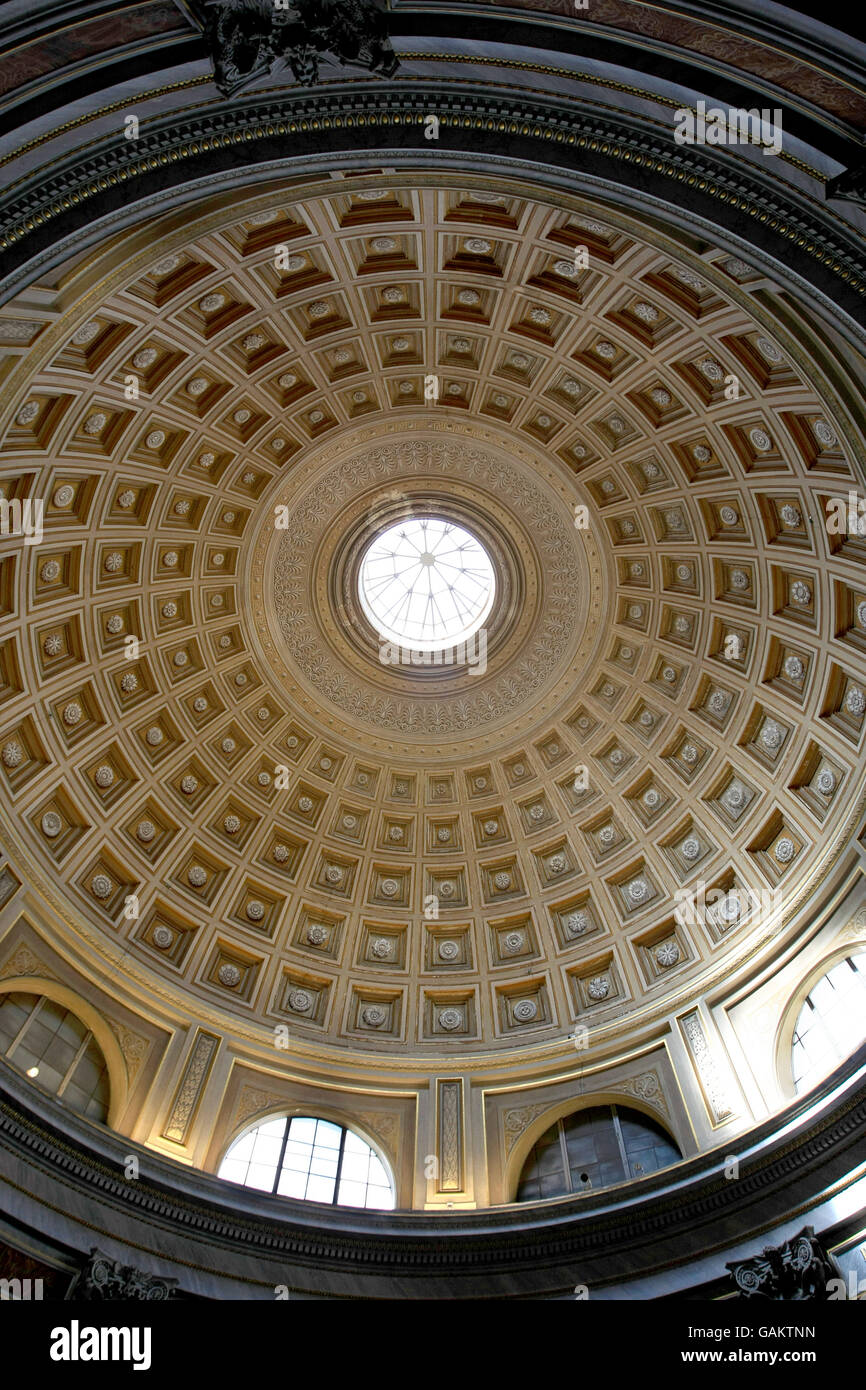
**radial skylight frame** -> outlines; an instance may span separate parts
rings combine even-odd
[[[406,518],[385,528],[367,547],[358,570],[358,594],[363,611],[380,638],[417,651],[438,652],[468,642],[483,625],[492,608],[496,593],[496,573],[490,555],[476,535],[456,522],[432,514]]]

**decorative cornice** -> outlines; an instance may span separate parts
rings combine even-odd
[[[747,1233],[753,1236],[804,1209],[801,1181],[806,1180],[814,1207],[853,1165],[848,1152],[866,1125],[864,1048],[817,1091],[753,1132],[747,1141],[752,1152],[763,1144],[764,1150],[742,1161],[738,1182],[725,1181],[722,1162],[712,1154],[689,1160],[674,1171],[642,1179],[627,1208],[613,1204],[603,1192],[556,1204],[463,1213],[451,1222],[444,1242],[441,1215],[427,1218],[418,1213],[332,1212],[324,1225],[321,1209],[307,1213],[299,1205],[244,1192],[241,1212],[235,1188],[223,1205],[218,1179],[179,1168],[143,1149],[140,1180],[130,1185],[112,1150],[121,1146],[111,1135],[103,1138],[104,1151],[65,1134],[43,1115],[38,1117],[16,1095],[0,1099],[0,1147],[27,1160],[33,1169],[104,1204],[107,1227],[122,1211],[127,1224],[137,1218],[177,1237],[179,1264],[195,1264],[197,1235],[228,1250],[315,1263],[318,1268],[381,1275],[506,1272],[518,1259],[524,1268],[564,1268],[579,1259],[591,1263],[603,1282],[606,1258],[627,1247],[634,1255],[642,1243],[654,1250],[668,1237],[680,1242],[683,1260],[729,1246]],[[828,1097],[848,1080],[848,1090],[779,1148],[773,1137],[803,1115],[813,1115],[822,1093]],[[42,1108],[61,1120],[61,1108],[43,1097]],[[163,1248],[162,1259],[172,1259],[171,1248]],[[649,1252],[647,1268],[658,1260]]]
[[[769,173],[711,156],[703,147],[675,147],[671,132],[628,127],[613,118],[577,111],[567,102],[525,93],[489,95],[467,86],[442,89],[441,84],[371,88],[350,83],[340,90],[282,94],[247,101],[242,109],[210,110],[174,119],[132,141],[114,139],[97,153],[70,159],[60,172],[47,174],[0,207],[0,250],[12,249],[38,231],[40,245],[51,224],[63,219],[50,235],[63,233],[77,209],[88,222],[128,200],[137,180],[155,175],[164,188],[171,166],[187,162],[187,178],[204,176],[222,151],[244,146],[247,154],[271,159],[278,143],[283,153],[288,136],[295,154],[312,139],[319,152],[344,148],[347,137],[354,151],[381,145],[381,132],[402,128],[401,144],[414,127],[417,143],[413,158],[431,158],[430,143],[424,140],[424,123],[434,91],[439,126],[452,136],[449,153],[458,157],[468,135],[474,152],[489,146],[499,151],[506,141],[515,159],[527,156],[548,165],[614,167],[621,161],[641,171],[640,179],[671,179],[691,199],[713,198],[777,235],[779,255],[789,259],[798,252],[817,261],[859,295],[866,293],[866,270],[853,240],[802,194],[773,182]]]

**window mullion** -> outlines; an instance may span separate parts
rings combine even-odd
[[[75,1054],[55,1094],[58,1099],[62,1097],[76,1069],[93,1037],[92,1033],[88,1031],[85,1036]]]
[[[561,1118],[557,1123],[561,1156],[567,1185],[567,1189],[570,1193],[575,1191],[570,1166],[566,1141],[565,1128]]]
[[[46,1000],[46,996],[39,996],[39,997],[36,1005],[25,1019],[18,1033],[13,1040],[5,1054],[7,1060],[11,1061],[13,1053],[22,1041],[28,1029],[41,1010]]]
[[[632,1176],[623,1138],[619,1116],[615,1105],[611,1105],[611,1112],[613,1121],[614,1131],[616,1136],[625,1178],[628,1179]]]
[[[287,1115],[275,1177],[272,1194],[276,1195],[282,1170],[290,1129],[293,1117]]]
[[[332,1200],[332,1204],[337,1204],[341,1174],[347,1131],[344,1127],[341,1131],[341,1136],[337,1170],[334,1189],[334,1195]]]

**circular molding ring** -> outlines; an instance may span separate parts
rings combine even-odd
[[[503,454],[450,439],[437,439],[431,430],[429,438],[389,442],[343,458],[305,492],[294,491],[288,528],[275,533],[270,524],[259,536],[253,562],[254,611],[266,615],[259,637],[283,684],[302,683],[355,722],[413,738],[470,735],[480,726],[510,719],[561,675],[589,634],[590,594],[588,547],[568,520],[565,509],[539,480]],[[349,636],[361,606],[352,599],[353,578],[364,542],[394,507],[394,515],[414,497],[438,498],[437,507],[450,506],[456,518],[465,517],[492,549],[504,577],[504,605],[493,625],[494,659],[469,692],[449,697],[450,676],[434,669],[427,691],[437,699],[423,700],[406,691],[406,674],[391,673],[378,662],[375,636],[368,622]],[[257,576],[267,553],[267,576],[259,592]],[[592,630],[597,628],[601,610],[596,600]],[[331,557],[341,553],[330,579]]]
[[[443,479],[438,485],[410,487],[401,498],[389,490],[329,548],[334,554],[333,562],[321,565],[329,576],[328,587],[330,612],[333,623],[342,628],[345,640],[377,669],[381,666],[380,635],[362,608],[358,588],[359,571],[366,549],[374,537],[394,523],[416,515],[436,515],[463,527],[477,536],[489,554],[496,574],[496,597],[483,627],[487,661],[491,662],[518,625],[526,628],[526,581],[519,548],[505,527],[478,500],[456,495]],[[454,660],[449,664],[401,664],[400,672],[433,694],[465,673],[466,661]],[[479,645],[471,639],[465,644],[468,654]],[[535,584],[535,592],[538,599],[541,587]],[[409,650],[413,644],[407,640],[404,645]]]

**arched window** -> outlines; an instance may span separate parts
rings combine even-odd
[[[55,1096],[72,1110],[90,1119],[107,1123],[110,1089],[106,1060],[92,1033],[78,1017],[64,1006],[44,996],[21,993],[0,994],[0,1055],[18,1070],[24,1073],[37,1085]]]
[[[793,1034],[791,1060],[795,1091],[799,1094],[808,1091],[856,1049],[866,1038],[866,954],[859,953],[837,963],[811,988],[798,1015]]]
[[[536,1142],[526,1160],[518,1184],[516,1201],[532,1201],[603,1188],[650,1173],[679,1161],[682,1155],[670,1136],[657,1124],[642,1113],[611,1105],[580,1110],[557,1121]]]
[[[353,1131],[332,1122],[311,1117],[280,1117],[267,1121],[247,1132],[234,1142],[226,1153],[219,1170],[220,1177],[276,1195],[343,1206],[391,1210],[395,1206],[393,1185],[385,1166],[370,1146]]]

